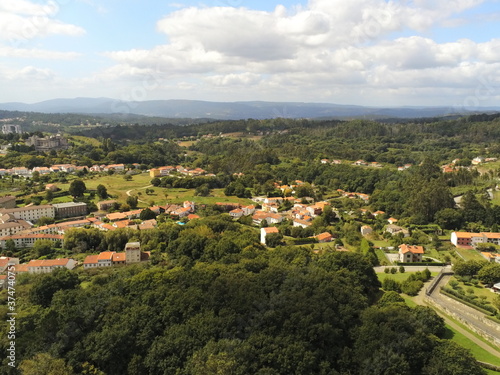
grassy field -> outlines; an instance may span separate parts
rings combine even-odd
[[[461,287],[466,294],[470,294],[466,292],[469,290],[474,292],[474,295],[479,297],[484,295],[485,299],[491,303],[492,303],[494,298],[496,297],[496,294],[491,291],[492,290],[486,288],[479,283],[477,287],[472,285],[473,284],[468,283],[469,285],[466,284],[458,280],[454,277],[450,280],[454,280],[458,282],[459,287]],[[451,288],[450,284],[448,286]]]
[[[377,276],[380,282],[382,282],[387,278],[391,278],[399,282],[403,282],[408,278],[410,274],[414,273],[416,272],[409,272],[399,273],[399,272],[395,274],[387,273],[377,273]],[[435,272],[430,272],[433,277],[437,275],[439,273]],[[394,267],[398,270],[399,270],[399,267]],[[392,269],[392,266],[387,267]]]
[[[484,261],[484,259],[477,250],[471,249],[466,249],[456,248],[456,250],[466,261],[469,260],[480,260]]]
[[[151,201],[155,204],[176,203],[181,203],[187,200],[193,201],[199,204],[214,204],[218,202],[232,202],[244,205],[249,205],[254,203],[249,199],[225,196],[223,189],[215,189],[211,191],[211,196],[205,197],[195,196],[195,189],[169,188],[164,188],[151,186],[151,177],[146,173],[141,174],[134,175],[130,181],[126,181],[123,175],[116,174],[112,175],[98,176],[88,179],[84,179],[87,189],[94,190],[101,184],[105,186],[109,195],[114,199],[124,203],[127,198],[127,192],[129,191],[131,195],[137,195],[140,201],[138,207],[147,207]],[[71,196],[54,199],[54,203],[72,201]],[[57,184],[61,190],[68,190],[70,183],[65,184]],[[145,189],[153,189],[152,193],[146,194]]]
[[[446,330],[445,338],[453,341],[465,348],[470,350],[476,359],[480,361],[490,363],[495,365],[500,366],[500,359],[477,345],[465,336],[448,325],[446,325],[447,332]],[[498,374],[500,373],[492,371],[491,374]]]
[[[72,135],[70,138],[77,143],[84,143],[89,144],[95,147],[99,147],[103,144],[100,141],[94,138],[87,137],[83,136],[78,136]]]

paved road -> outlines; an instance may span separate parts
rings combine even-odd
[[[500,358],[500,351],[494,349],[489,345],[479,339],[468,331],[464,329],[453,321],[446,315],[439,310],[434,309],[445,321],[445,323],[451,327],[456,331],[460,333],[466,337],[475,344],[483,349],[488,352]],[[414,302],[420,305],[428,305],[426,298],[426,290],[433,280],[426,282],[424,286],[420,292],[417,296],[413,298]]]
[[[481,331],[489,335],[500,342],[500,325],[493,322],[487,322],[483,321],[484,314],[468,306],[446,296],[440,293],[440,287],[446,285],[452,276],[444,276],[429,297],[433,301],[442,307],[454,313],[458,318],[479,331]],[[500,353],[496,354],[500,357]]]

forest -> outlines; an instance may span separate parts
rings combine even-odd
[[[295,228],[288,219],[278,226],[283,234],[300,240],[326,231],[358,250],[346,253],[328,249],[316,255],[308,246],[287,246],[278,240],[271,250],[259,243],[258,230],[243,218],[237,221],[208,204],[199,210],[200,219],[183,225],[158,217],[158,228],[151,230],[120,229],[106,233],[96,229],[70,229],[60,247],[75,254],[104,251],[121,251],[128,241],[139,241],[143,250],[151,252],[151,261],[146,265],[55,272],[47,275],[19,275],[16,286],[18,363],[23,374],[112,374],[243,375],[313,374],[336,375],[372,374],[479,375],[484,373],[470,353],[446,338],[444,321],[432,310],[425,307],[409,307],[396,292],[383,292],[372,267],[378,263],[372,247],[359,233],[360,223],[368,223],[380,231],[387,222],[386,218],[361,215],[366,202],[342,197],[338,190],[368,194],[370,211],[382,210],[399,219],[399,224],[410,227],[434,224],[445,230],[498,231],[500,209],[487,192],[496,189],[500,172],[495,162],[480,169],[471,167],[474,157],[500,158],[500,125],[499,116],[479,115],[453,119],[433,119],[405,122],[270,119],[264,120],[219,121],[181,126],[173,124],[124,124],[84,127],[67,125],[80,123],[77,115],[62,127],[72,146],[67,150],[35,151],[22,141],[46,128],[23,134],[0,135],[0,143],[13,145],[0,160],[0,168],[48,166],[66,163],[87,166],[118,163],[144,171],[155,167],[180,164],[209,171],[213,176],[198,177],[174,175],[151,179],[151,187],[164,189],[185,188],[209,196],[211,189],[221,189],[228,197],[283,196],[292,194],[275,186],[303,182],[294,193],[299,198],[330,201],[338,216],[330,208],[314,219],[310,228]],[[106,177],[84,169],[75,176],[62,172],[23,178],[5,175],[0,181],[2,191],[12,191],[21,204],[33,203],[45,184]],[[416,230],[405,241],[409,244],[429,243],[429,237]],[[12,249],[23,261],[34,254],[26,249]],[[352,165],[358,159],[380,163],[380,167]],[[456,168],[444,174],[441,166],[456,159]],[[0,346],[5,353],[10,344],[6,335],[1,335]],[[341,159],[341,164],[320,163],[324,159]],[[7,305],[0,305],[0,315],[7,316]],[[2,332],[9,330],[5,319],[0,321]],[[390,239],[398,246],[403,238]],[[460,194],[460,205],[453,199]],[[5,357],[1,368],[8,368]]]

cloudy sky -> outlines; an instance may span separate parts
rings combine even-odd
[[[109,97],[123,100],[190,99],[217,101],[240,101],[251,100],[321,102],[378,106],[422,105],[443,105],[473,107],[500,105],[500,1],[466,0],[218,0],[185,1],[125,0],[0,0],[0,102],[20,101],[29,103],[56,98],[89,97]]]

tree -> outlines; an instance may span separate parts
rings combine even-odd
[[[150,181],[151,184],[156,187],[160,185],[161,181],[160,178],[156,177],[154,178]]]
[[[148,207],[141,211],[139,218],[144,221],[147,220],[155,219],[156,218],[156,214]]]
[[[486,372],[480,366],[472,355],[471,352],[452,341],[448,340],[440,340],[438,345],[434,349],[430,359],[423,369],[422,374],[427,375],[486,375]]]
[[[51,192],[53,191],[49,189],[47,190],[46,191],[45,196],[45,200],[47,200],[47,202],[51,202],[53,200],[54,196],[53,192]]]
[[[78,180],[73,180],[70,185],[69,190],[70,195],[71,195],[76,198],[81,197],[83,196],[86,190],[86,186],[84,182],[82,180],[76,179]]]
[[[283,235],[280,233],[268,233],[266,237],[266,242],[267,246],[271,247],[275,247],[279,246],[282,242],[283,238]]]
[[[53,224],[54,224],[55,220],[54,218],[46,217],[42,217],[37,220],[37,225],[42,226]]]
[[[97,190],[97,194],[100,199],[106,199],[108,196],[107,189],[104,185],[100,184],[99,184],[96,189]]]
[[[477,275],[478,275],[478,279],[484,284],[488,285],[492,285],[500,281],[500,264],[498,263],[492,263],[486,265],[480,269]]]
[[[24,375],[73,375],[74,373],[72,367],[66,365],[63,359],[55,358],[47,353],[39,353],[30,359],[26,359],[21,362],[19,366],[20,371]]]
[[[128,196],[126,200],[126,204],[131,208],[133,209],[137,208],[138,203],[138,199],[137,196]]]
[[[453,271],[459,276],[468,276],[472,277],[478,274],[479,271],[487,264],[486,261],[469,260],[464,262],[462,261],[458,262],[453,265]]]
[[[38,239],[40,240],[36,240],[33,246],[33,250],[37,255],[37,257],[41,257],[50,254],[52,251],[54,243],[52,241],[48,240]]]

